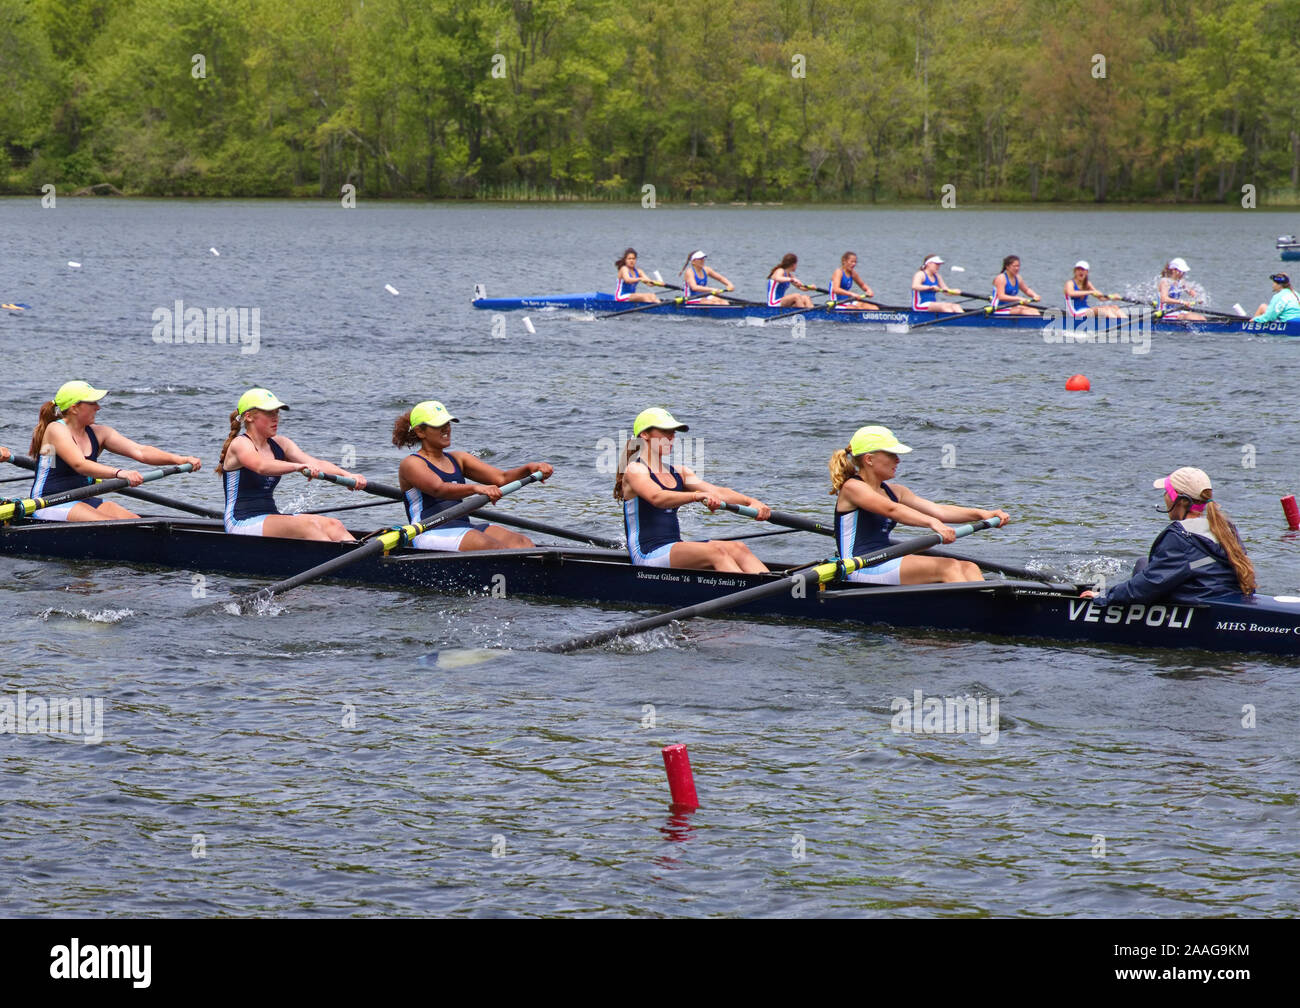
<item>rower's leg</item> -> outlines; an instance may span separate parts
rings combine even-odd
[[[76,502],[68,513],[68,521],[78,522],[134,519],[139,516],[114,502],[104,499],[97,508],[83,502]]]
[[[769,568],[758,559],[744,543],[736,541],[712,541],[716,544],[722,546],[732,560],[736,563],[740,570],[746,573],[769,573]]]
[[[740,573],[741,568],[724,548],[725,544],[717,541],[707,542],[678,542],[672,546],[669,555],[669,566],[693,569],[710,569],[727,572]]]
[[[919,555],[910,555],[902,558],[900,570],[900,584],[952,583],[981,581],[983,578],[978,566],[970,562],[938,557]]]
[[[485,530],[470,529],[461,539],[458,550],[464,552],[504,549],[520,549],[532,547],[534,544],[529,538],[498,525],[490,525]]]

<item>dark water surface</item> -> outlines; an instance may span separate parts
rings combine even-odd
[[[298,590],[264,616],[237,616],[201,604],[257,582],[210,576],[203,601],[191,573],[0,558],[6,668],[0,699],[74,696],[103,700],[103,741],[3,733],[0,911],[8,915],[1295,915],[1300,909],[1296,661],[1255,657],[1132,651],[728,620],[702,622],[572,657],[521,652],[447,671],[420,661],[439,648],[546,642],[627,619],[626,610],[319,585]],[[509,313],[501,325],[467,305],[475,281],[496,296],[612,288],[612,260],[629,243],[668,280],[694,246],[751,297],[783,251],[799,251],[804,279],[823,285],[847,247],[883,298],[899,303],[923,254],[943,253],[949,282],[984,291],[1007,252],[1021,254],[1028,283],[1055,304],[1075,258],[1088,258],[1103,289],[1150,290],[1162,260],[1181,254],[1218,308],[1266,300],[1274,236],[1295,226],[1268,211],[684,209],[137,201],[0,200],[5,299],[32,304],[30,313],[0,316],[11,350],[0,442],[25,451],[38,406],[65,380],[82,377],[111,390],[100,417],[135,439],[202,456],[206,471],[159,485],[164,493],[219,505],[212,465],[240,391],[265,384],[292,406],[280,428],[309,450],[393,483],[401,453],[387,442],[392,419],[419,399],[440,398],[461,418],[454,444],[505,466],[545,457],[557,475],[507,504],[526,515],[620,535],[607,457],[640,408],[664,404],[692,428],[683,444],[698,472],[790,510],[827,515],[826,459],[861,423],[885,423],[912,447],[898,478],[926,497],[1008,509],[1014,524],[965,545],[985,555],[1113,576],[1144,552],[1161,525],[1149,481],[1183,464],[1203,466],[1246,539],[1268,594],[1300,594],[1300,547],[1285,531],[1277,498],[1300,487],[1296,339],[1156,335],[1150,347],[1046,344],[1039,334],[932,328],[906,335],[810,322],[802,339],[786,326],[632,317],[604,322],[560,312]],[[154,310],[185,305],[259,308],[259,348],[155,343]],[[998,699],[997,735],[894,733],[891,701],[923,695]],[[670,814],[659,747],[688,744],[703,808],[684,818]],[[356,502],[345,491],[286,478],[279,497],[304,508]],[[757,541],[765,557],[820,560],[828,544],[801,534]],[[683,512],[687,535],[743,531],[739,520]],[[356,512],[359,529],[393,520],[397,507]],[[1091,394],[1063,391],[1073,372],[1090,376]]]

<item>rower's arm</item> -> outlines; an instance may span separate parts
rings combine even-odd
[[[853,279],[861,288],[865,296],[869,298],[874,297],[874,292],[855,270],[853,275]]]
[[[193,467],[193,471],[198,471],[202,462],[196,457],[177,455],[152,446],[139,444],[121,434],[111,427],[95,425],[95,429],[104,450],[150,465],[182,465],[188,463]]]
[[[897,483],[890,483],[899,499],[894,501],[884,494],[875,492],[859,481],[847,481],[841,489],[841,493],[849,503],[862,510],[867,510],[891,519],[900,524],[930,529],[942,536],[952,532],[937,516],[928,514],[919,505],[930,504]]]
[[[553,474],[553,467],[547,462],[532,462],[507,470],[501,470],[468,453],[458,452],[455,456],[465,475],[481,482],[490,483],[497,486],[502,486],[528,476],[534,472],[541,472],[544,480]]]
[[[228,471],[238,468],[243,468],[263,476],[281,476],[300,471],[309,459],[287,438],[277,436],[276,440],[286,455],[285,459],[266,458],[259,453],[247,437],[236,437],[227,449],[227,458],[232,456],[239,466],[231,466],[227,460],[221,466]]]
[[[66,426],[52,423],[46,427],[46,437],[59,458],[77,473],[95,479],[114,479],[118,470],[99,462],[93,462],[84,456]],[[100,439],[101,446],[108,448],[105,435],[111,428],[95,425],[97,435]]]
[[[706,274],[718,281],[729,291],[734,290],[734,288],[730,281],[722,275],[711,268],[706,266]]]
[[[297,463],[289,471],[301,470],[303,467],[323,473],[350,478],[356,482],[354,489],[361,490],[365,488],[366,480],[363,475],[346,470],[329,461],[317,458],[306,453],[290,439],[278,434],[275,439],[284,453],[288,462]],[[266,460],[261,459],[263,465],[268,464]],[[263,472],[267,475],[273,474]]]
[[[727,487],[713,484],[703,480],[686,467],[679,467],[684,486],[693,491],[703,492],[716,499],[734,505],[755,508],[759,513],[757,520],[765,521],[771,516],[770,508],[761,501]]]
[[[636,495],[657,508],[666,509],[678,508],[692,503],[704,503],[709,495],[706,491],[685,492],[669,490],[660,486],[650,477],[649,472],[643,463],[633,461],[626,470],[624,476],[624,485]]]
[[[924,270],[919,270],[914,275],[911,286],[912,291],[921,292],[930,289],[922,282],[927,275]],[[943,285],[940,280],[941,289]]]
[[[460,501],[477,494],[483,494],[495,503],[501,496],[499,485],[491,481],[458,483],[444,481],[427,465],[414,456],[406,456],[399,468],[399,479],[403,487],[412,487],[437,498],[453,501]],[[476,480],[480,477],[471,475],[471,467],[465,463],[474,456],[464,452],[458,452],[453,455],[466,476]],[[486,469],[493,468],[480,463]]]
[[[1003,526],[1010,521],[1009,515],[1001,509],[988,510],[984,509],[941,504],[924,499],[903,485],[891,483],[901,503],[906,505],[919,512],[949,523],[975,522],[996,517],[1000,519]]]
[[[839,299],[846,298],[858,298],[860,297],[851,290],[852,279],[840,269],[835,272],[839,279],[833,280],[831,290],[831,295]],[[848,281],[849,287],[843,286],[846,280]]]

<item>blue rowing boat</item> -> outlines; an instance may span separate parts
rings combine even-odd
[[[1300,321],[1256,323],[1246,318],[1193,321],[1153,317],[1149,309],[1129,319],[1101,320],[1090,323],[1064,318],[1062,309],[1046,309],[1052,313],[1046,316],[991,315],[980,313],[938,322],[937,313],[917,311],[874,311],[816,308],[797,313],[806,320],[885,326],[917,326],[927,322],[933,326],[1024,330],[1063,329],[1079,332],[1124,332],[1143,326],[1147,331],[1171,333],[1258,334],[1300,337]],[[620,302],[606,292],[583,293],[512,298],[476,298],[471,302],[474,308],[499,312],[523,310],[568,310],[601,314],[637,310],[638,316],[669,315],[717,320],[793,318],[793,309],[768,306],[764,304],[690,305],[666,301],[650,308],[635,302]]]
[[[1300,656],[1300,598],[1259,595],[1249,601],[1228,598],[1202,603],[1129,604],[1103,608],[1078,596],[1079,586],[1018,579],[914,586],[875,586],[839,581],[798,596],[783,592],[735,610],[740,617],[810,620],[844,626],[953,632],[1028,640],[1082,641],[1094,644]],[[529,549],[453,553],[400,549],[389,555],[366,557],[332,574],[334,580],[426,593],[492,596],[503,584],[513,596],[605,606],[682,608],[767,583],[791,573],[788,565],[773,565],[771,575],[723,574],[710,571],[633,567],[622,550],[539,546]],[[49,558],[76,563],[131,564],[266,579],[286,578],[356,549],[356,544],[227,535],[220,521],[146,518],[120,521],[79,523],[31,521],[0,527],[0,555]]]

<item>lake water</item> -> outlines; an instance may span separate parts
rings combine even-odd
[[[420,661],[438,648],[548,642],[629,618],[626,610],[317,585],[295,591],[269,616],[237,616],[199,604],[191,573],[0,558],[6,698],[78,696],[103,700],[102,743],[38,735],[0,734],[4,781],[0,907],[6,915],[1269,916],[1300,913],[1294,660],[1025,643],[736,620],[705,621],[570,657],[516,650],[493,662],[442,671]],[[810,322],[801,339],[788,326],[546,312],[493,316],[468,306],[476,281],[496,297],[612,288],[613,261],[628,243],[668,281],[696,246],[749,297],[786,250],[799,252],[803,279],[823,286],[847,248],[882,299],[899,304],[923,255],[940,252],[949,282],[985,293],[1005,254],[1021,255],[1025,280],[1052,304],[1081,256],[1103,290],[1150,291],[1163,260],[1182,255],[1216,308],[1267,300],[1275,235],[1295,230],[1294,215],[1255,211],[619,207],[65,200],[46,210],[34,199],[0,201],[5,297],[33,308],[3,317],[11,361],[0,443],[25,451],[39,404],[71,377],[109,388],[100,419],[138,440],[202,456],[206,470],[158,485],[168,495],[219,506],[212,465],[239,393],[264,384],[292,406],[280,429],[307,449],[392,483],[402,454],[387,441],[393,418],[420,399],[441,398],[461,419],[453,444],[504,466],[546,458],[557,475],[505,505],[528,516],[621,536],[606,458],[639,409],[664,404],[692,428],[683,444],[698,472],[791,511],[829,515],[825,460],[863,423],[885,423],[912,447],[898,480],[931,499],[1006,508],[1014,523],[964,543],[969,552],[1114,578],[1145,552],[1161,525],[1150,480],[1184,464],[1204,467],[1245,538],[1268,594],[1300,593],[1300,547],[1286,532],[1277,498],[1300,488],[1296,339],[1156,334],[1147,354],[1126,345],[1049,345],[1040,334],[933,327],[909,334]],[[892,702],[922,695],[998,699],[998,735],[893,732]],[[155,311],[185,306],[258,309],[258,347],[157,343]],[[702,808],[687,817],[671,814],[659,748],[677,741],[689,746]],[[346,491],[285,479],[279,498],[309,508],[357,502]],[[763,557],[823,559],[826,541],[795,534],[756,541]],[[687,536],[746,531],[740,519],[683,511]],[[393,522],[398,507],[355,512],[358,529]],[[256,582],[209,577],[208,601]],[[1090,394],[1063,390],[1076,371],[1092,379]]]

